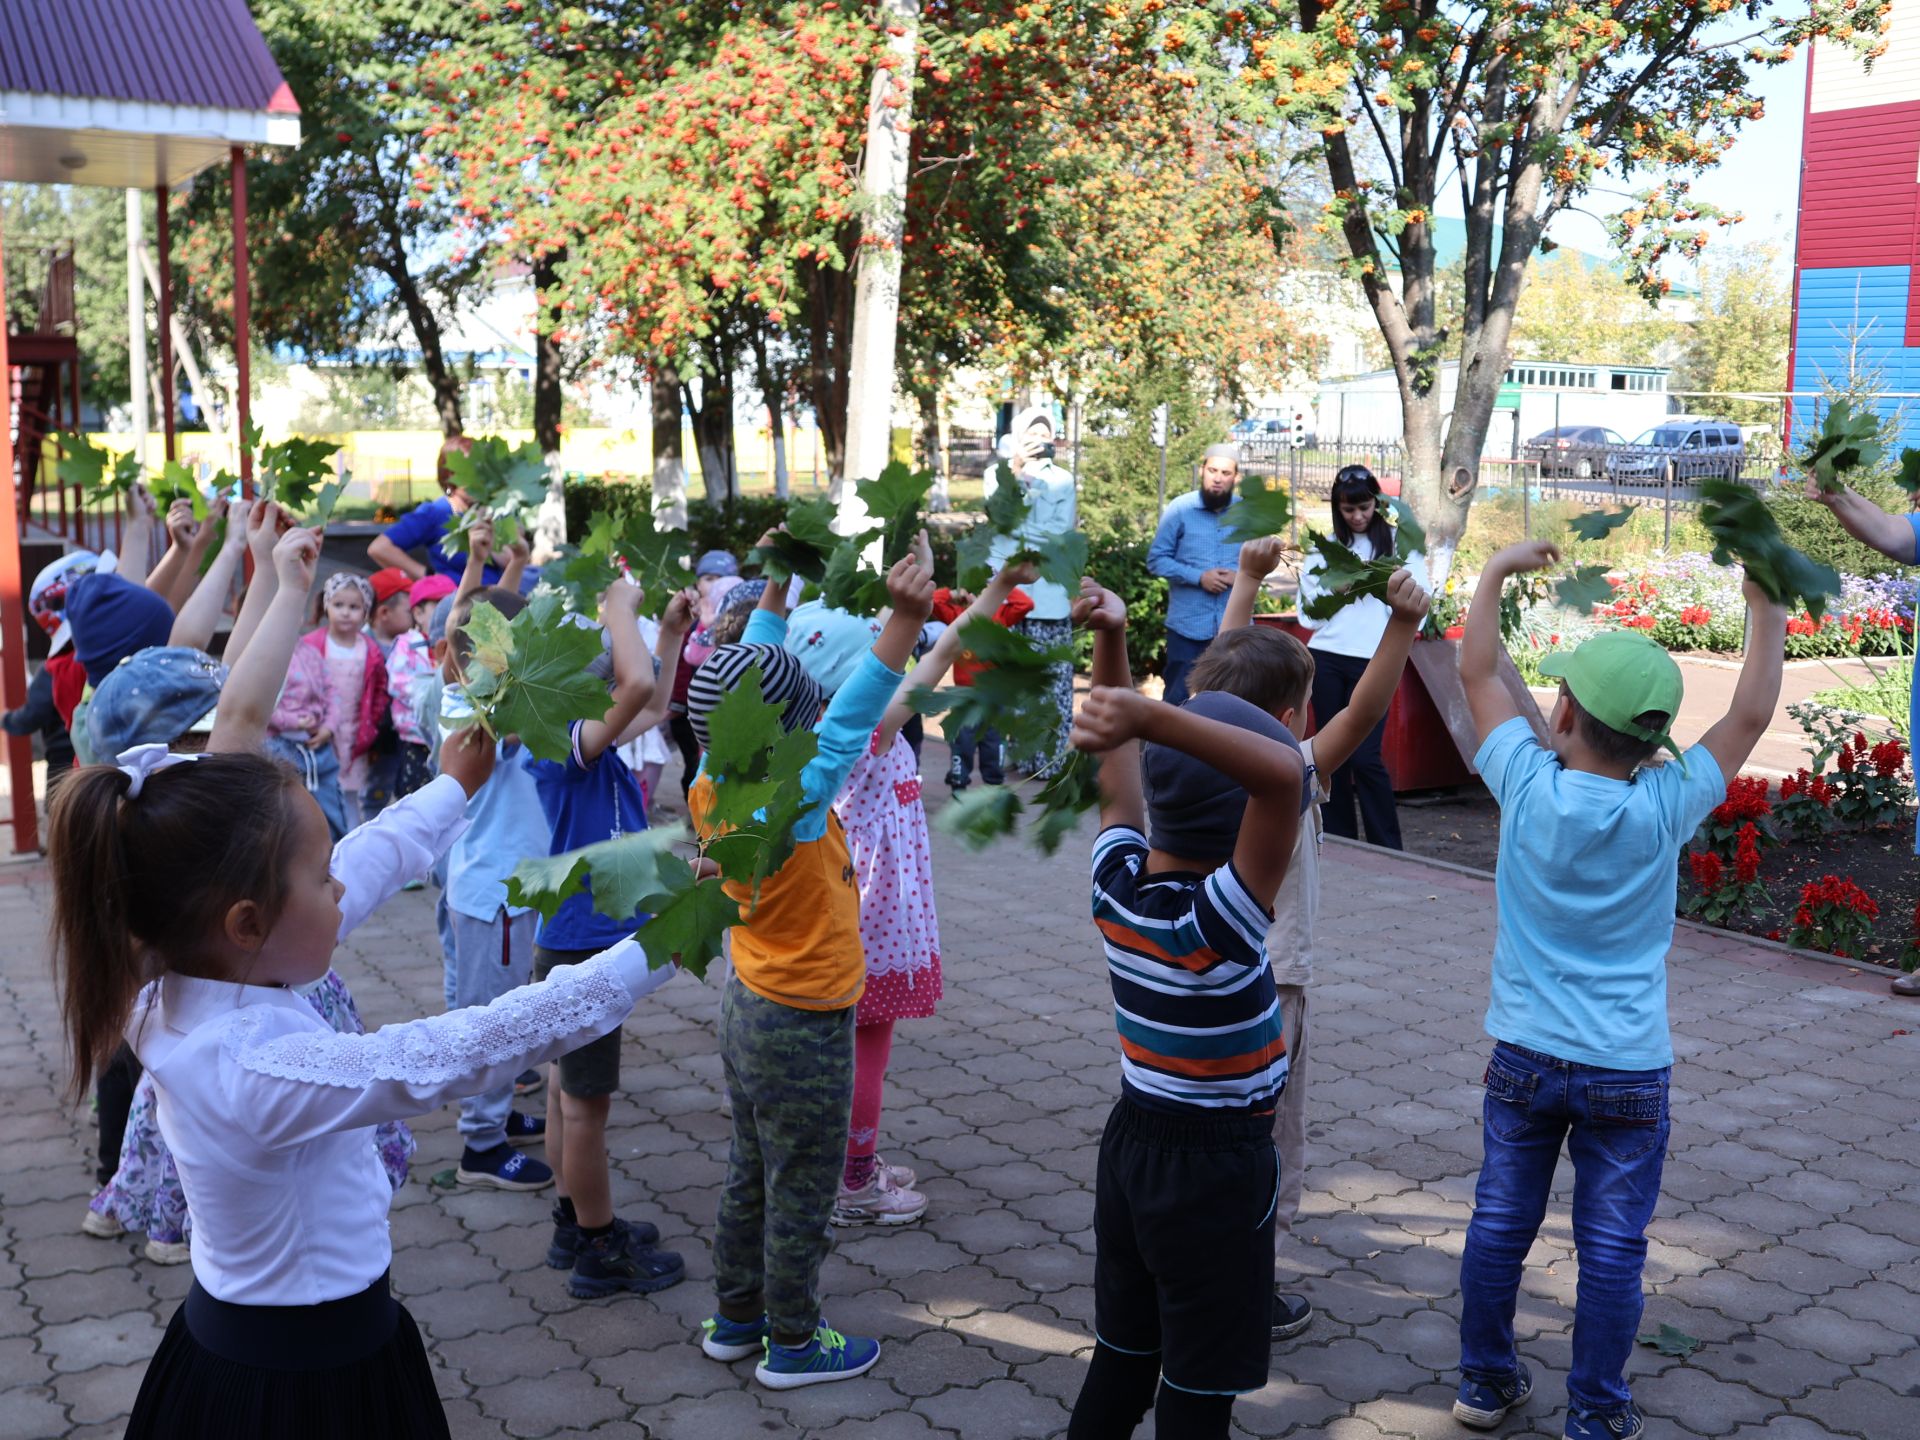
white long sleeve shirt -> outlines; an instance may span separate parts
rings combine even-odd
[[[1325,592],[1317,582],[1323,563],[1317,551],[1309,551],[1299,570],[1300,624],[1314,632],[1308,643],[1311,650],[1370,660],[1377,650],[1392,615],[1388,606],[1378,598],[1368,597],[1349,603],[1327,621],[1314,621],[1305,616],[1305,605]],[[1405,562],[1423,591],[1433,593],[1424,555],[1417,552]],[[1365,534],[1359,534],[1346,546],[1363,561],[1373,559],[1373,546]]]
[[[193,1268],[196,1279],[214,1297],[242,1305],[310,1305],[359,1293],[388,1268],[392,1257],[387,1215],[392,1192],[372,1142],[371,1129],[384,1121],[413,1117],[456,1098],[504,1085],[527,1066],[557,1057],[616,1028],[637,1000],[671,977],[672,969],[651,970],[638,944],[628,940],[580,965],[557,968],[546,982],[512,991],[493,1003],[353,1035],[337,1033],[294,991],[168,974],[143,992],[127,1027],[128,1039],[156,1082],[158,1124],[175,1160],[194,1223]],[[443,776],[339,842],[333,872],[343,883],[342,934],[432,861],[463,825],[464,792]]]

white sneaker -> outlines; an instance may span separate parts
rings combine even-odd
[[[166,1265],[176,1265],[186,1263],[190,1260],[190,1243],[184,1240],[179,1242],[167,1242],[149,1239],[143,1249],[147,1258],[157,1264]]]
[[[877,1155],[874,1158],[876,1172],[885,1176],[894,1187],[901,1189],[911,1189],[917,1181],[917,1172],[908,1167],[892,1165]]]
[[[867,1186],[852,1192],[842,1184],[832,1216],[832,1223],[842,1227],[872,1225],[891,1226],[907,1224],[918,1220],[927,1212],[928,1197],[910,1189],[896,1186],[878,1168]]]
[[[125,1233],[125,1227],[113,1213],[96,1212],[89,1207],[81,1224],[82,1233],[97,1238],[107,1239],[116,1238]]]

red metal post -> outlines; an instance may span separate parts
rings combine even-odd
[[[250,422],[250,288],[246,220],[247,197],[245,161],[242,147],[234,145],[230,152],[233,252],[234,317],[237,372],[236,378],[240,476],[243,496],[252,497],[252,456],[244,438]]]
[[[77,357],[70,370],[70,383],[69,400],[72,418],[72,431],[78,435],[82,428],[81,393],[82,379],[80,365]],[[73,512],[74,518],[72,536],[81,548],[95,548],[88,545],[84,499],[80,486],[75,485]]]
[[[27,684],[25,657],[26,625],[21,547],[21,519],[16,501],[15,462],[12,438],[12,374],[7,351],[4,255],[0,249],[0,691],[9,710],[25,703]],[[38,850],[36,801],[33,786],[31,741],[27,736],[5,737],[15,854]]]
[[[164,426],[164,455],[168,462],[176,460],[176,425],[172,338],[171,334],[172,310],[169,203],[168,188],[162,184],[156,188],[157,229],[160,386]]]

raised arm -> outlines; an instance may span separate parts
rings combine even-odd
[[[483,517],[476,520],[467,532],[468,546],[468,558],[453,596],[453,610],[458,611],[466,600],[483,588],[485,570],[492,553],[493,531],[490,520]]]
[[[1085,626],[1095,634],[1091,683],[1097,688],[1131,691],[1133,687],[1126,641],[1126,607],[1117,594],[1098,585],[1091,577],[1082,577],[1080,596],[1071,608],[1072,623]],[[1123,825],[1142,830],[1147,822],[1138,742],[1127,740],[1104,750],[1084,741],[1077,718],[1069,738],[1076,747],[1101,755],[1099,780],[1101,795],[1100,816],[1101,826]]]
[[[671,677],[675,672],[693,621],[697,597],[697,591],[687,590],[676,593],[662,616],[653,657],[655,684],[651,698],[620,735],[615,743],[623,745],[656,727],[666,718],[672,695],[672,684],[659,684],[659,676]]]
[[[127,492],[128,517],[117,572],[131,583],[139,585],[147,584],[154,565],[153,541],[158,512],[152,494],[137,481]]]
[[[212,751],[244,751],[258,748],[265,738],[299,635],[307,593],[312,584],[321,542],[313,530],[299,526],[280,538],[271,554],[279,583],[248,646],[232,667],[222,690],[208,749]]]
[[[961,632],[970,621],[993,618],[1017,586],[1032,583],[1038,571],[1031,563],[1004,566],[962,614],[949,623],[939,638],[903,680],[880,723],[877,747],[883,752],[914,713],[912,701],[916,691],[937,686],[966,648]]]
[[[1786,610],[1769,600],[1750,579],[1743,587],[1750,611],[1749,641],[1744,663],[1726,715],[1706,732],[1700,743],[1713,755],[1724,777],[1736,776],[1772,720],[1781,689],[1786,621]]]
[[[193,547],[203,524],[195,519],[191,502],[184,498],[171,502],[165,518],[165,526],[170,544],[165,554],[144,578],[144,585],[167,600],[174,586],[196,552]],[[140,583],[130,570],[126,577]],[[143,567],[146,560],[143,556],[140,563]]]
[[[1222,632],[1244,627],[1252,623],[1256,604],[1263,583],[1278,565],[1285,546],[1278,536],[1258,538],[1244,542],[1240,548],[1235,576],[1220,628]]]
[[[508,557],[502,569],[499,585],[518,594],[524,573],[531,557],[531,549],[523,534],[508,546]]]
[[[1915,529],[1908,517],[1889,513],[1876,504],[1844,486],[1832,493],[1821,492],[1817,481],[1809,478],[1806,484],[1806,497],[1826,506],[1849,535],[1902,564],[1915,564],[1917,546]]]
[[[246,521],[248,557],[252,568],[252,577],[226,644],[224,655],[229,667],[238,663],[278,589],[278,573],[273,561],[273,550],[280,536],[293,526],[293,521],[277,503],[256,500],[251,505]]]
[[[1385,716],[1391,704],[1408,657],[1429,607],[1429,597],[1410,570],[1402,567],[1390,578],[1386,600],[1392,614],[1382,639],[1344,709],[1329,717],[1321,717],[1314,741],[1314,761],[1321,774],[1329,775],[1344,765]]]
[[[639,586],[625,578],[614,581],[602,598],[601,619],[610,642],[613,665],[613,685],[608,709],[600,719],[583,722],[576,747],[582,764],[590,765],[616,741],[653,696],[655,685],[652,657],[647,651],[638,625],[638,607],[643,595]]]
[[[1500,596],[1506,580],[1513,574],[1545,568],[1560,559],[1559,549],[1548,541],[1538,540],[1518,543],[1501,550],[1486,562],[1476,586],[1459,651],[1459,672],[1481,742],[1497,727],[1520,713],[1514,701],[1498,677],[1497,664],[1500,641]]]
[[[209,502],[207,516],[198,523],[180,565],[172,573],[165,590],[161,590],[151,579],[148,584],[177,612],[185,605],[196,585],[209,552],[223,537],[222,520],[226,518],[230,507],[225,496],[216,496]]]
[[[265,502],[253,502],[245,515],[238,507],[231,509],[225,535],[211,563],[179,610],[169,636],[169,644],[206,650],[232,591],[233,579],[249,537],[248,530],[252,511],[259,509]]]
[[[788,596],[789,582],[785,580],[777,582],[769,578],[764,581],[762,593],[756,608],[784,619],[788,612]],[[775,534],[785,531],[787,527],[783,524],[763,533],[756,545],[766,546]]]

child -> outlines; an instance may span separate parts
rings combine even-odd
[[[1000,736],[991,728],[959,727],[950,739],[951,762],[946,782],[956,797],[970,786],[976,752],[982,782],[991,785],[1004,784]],[[975,598],[964,591],[942,587],[935,592],[933,617],[952,626],[962,623]],[[994,622],[1009,629],[1022,621],[1034,605],[1023,589],[1014,588],[993,613]],[[952,665],[954,685],[969,688],[982,666],[969,652],[961,654]]]
[[[391,716],[397,743],[394,794],[399,799],[421,788],[433,775],[428,731],[430,717],[438,714],[437,702],[432,709],[422,708],[428,698],[426,680],[437,668],[426,633],[435,603],[454,592],[454,582],[444,576],[434,575],[415,581],[407,594],[409,628],[395,639],[387,659],[391,705]]]
[[[1484,1159],[1462,1257],[1461,1380],[1453,1415],[1476,1429],[1493,1427],[1530,1397],[1532,1377],[1516,1356],[1513,1320],[1523,1261],[1542,1222],[1563,1140],[1574,1167],[1572,1225],[1580,1265],[1565,1431],[1570,1440],[1630,1440],[1645,1428],[1622,1373],[1641,1321],[1646,1227],[1655,1210],[1669,1131],[1669,1085],[1673,1055],[1667,1021],[1665,963],[1673,932],[1678,856],[1769,725],[1781,684],[1786,615],[1747,580],[1750,627],[1747,656],[1726,715],[1682,756],[1669,734],[1684,693],[1679,667],[1651,638],[1631,631],[1605,632],[1542,665],[1561,684],[1542,745],[1498,676],[1499,604],[1506,579],[1558,561],[1557,547],[1537,540],[1510,546],[1489,559],[1479,578],[1460,651],[1460,674],[1482,744],[1474,763],[1502,809],[1496,885],[1498,920],[1486,1030],[1495,1043],[1485,1078]],[[1664,748],[1679,764],[1650,764]]]
[[[701,749],[687,716],[686,692],[694,672],[716,646],[710,630],[726,599],[741,583],[735,558],[725,551],[710,551],[701,555],[695,564],[698,603],[695,625],[675,668],[670,707],[670,735],[681,754],[683,763],[682,783],[683,795],[689,793],[699,766]]]
[[[578,1299],[628,1292],[649,1293],[679,1283],[686,1269],[680,1256],[657,1249],[658,1231],[651,1223],[622,1221],[614,1214],[605,1132],[613,1094],[620,1082],[620,1034],[616,1027],[588,1046],[559,1057],[549,1083],[546,1132],[548,1153],[560,1178],[549,1264],[572,1270],[567,1290]],[[615,751],[618,744],[663,719],[666,700],[648,713],[655,691],[655,667],[642,642],[637,611],[643,593],[628,580],[615,581],[602,599],[602,622],[611,650],[612,687],[609,707],[600,719],[574,722],[567,761],[527,760],[550,835],[544,852],[556,855],[646,829],[647,817],[637,780]],[[644,914],[611,920],[594,909],[590,883],[539,925],[532,954],[536,980],[629,936],[648,919]],[[692,614],[687,597],[675,596],[663,621],[661,646],[676,660]]]
[[[395,642],[413,626],[413,607],[409,592],[413,583],[407,573],[395,567],[387,567],[366,578],[373,598],[366,625],[367,633],[379,648],[384,659],[390,657]]]
[[[838,1334],[819,1316],[818,1281],[844,1161],[853,1078],[855,1009],[865,986],[858,894],[845,830],[831,808],[886,710],[932,604],[932,577],[910,556],[895,564],[886,580],[893,610],[877,642],[859,660],[818,725],[818,750],[801,775],[802,792],[813,805],[795,828],[793,854],[753,894],[728,881],[727,896],[754,905],[750,917],[731,932],[733,972],[724,992],[720,1044],[731,1105],[732,1142],[713,1246],[718,1313],[704,1325],[703,1353],[724,1363],[761,1354],[755,1377],[768,1388],[784,1389],[850,1378],[871,1369],[881,1353],[877,1341]],[[753,670],[767,700],[782,707],[781,724],[789,731],[813,726],[821,711],[820,689],[782,643],[787,630],[785,586],[767,585],[739,643],[718,649],[696,672],[688,692],[689,720],[704,747],[710,713]],[[710,836],[715,776],[702,772],[690,793],[695,828]]]
[[[1102,1135],[1096,1181],[1095,1350],[1067,1432],[1070,1440],[1129,1436],[1152,1405],[1159,1435],[1205,1440],[1228,1435],[1234,1396],[1267,1383],[1273,1274],[1273,1211],[1279,1180],[1271,1129],[1289,1065],[1274,980],[1263,942],[1299,831],[1305,773],[1297,745],[1285,727],[1259,707],[1222,692],[1200,694],[1179,708],[1139,696],[1130,685],[1123,602],[1087,579],[1073,612],[1095,632],[1093,685],[1070,733],[1075,747],[1100,755],[1101,829],[1093,849],[1093,916],[1104,940],[1122,1047],[1122,1092]]]
[[[73,775],[52,810],[49,850],[56,891],[56,937],[77,1094],[124,1030],[156,1081],[163,1127],[193,1205],[195,1285],[171,1321],[140,1390],[126,1434],[137,1440],[160,1436],[446,1437],[448,1431],[416,1326],[388,1291],[390,1187],[370,1153],[371,1129],[490,1085],[619,1024],[635,1002],[665,979],[632,941],[479,1010],[421,1019],[365,1035],[336,1034],[290,989],[324,977],[337,933],[394,881],[390,846],[354,847],[335,877],[327,821],[290,772],[258,754],[167,755],[156,747]],[[476,789],[493,761],[490,747],[463,739],[445,762],[456,792]]]
[[[282,694],[271,721],[270,731],[315,752],[330,746],[338,766],[337,782],[343,803],[343,814],[329,819],[350,829],[360,817],[368,769],[368,755],[389,705],[387,670],[378,647],[361,631],[373,602],[373,589],[364,577],[340,571],[329,578],[324,588],[324,624],[307,635],[295,649]]]
[[[535,914],[507,902],[506,880],[522,859],[545,852],[547,834],[524,750],[516,741],[504,740],[497,743],[492,774],[468,804],[469,825],[449,851],[442,896],[447,913],[443,940],[448,1010],[488,1004],[532,979]],[[460,1099],[458,1126],[464,1143],[455,1181],[465,1185],[523,1192],[541,1191],[554,1183],[552,1167],[513,1148],[539,1141],[547,1132],[546,1120],[514,1111],[512,1080]],[[448,736],[473,712],[457,682],[472,646],[463,627],[477,601],[490,602],[510,620],[525,604],[517,592],[496,586],[455,600],[441,649],[445,687],[438,714]],[[483,573],[484,560],[469,567],[475,577]]]
[[[1278,1105],[1275,1135],[1281,1171],[1274,1226],[1277,1235],[1290,1235],[1301,1201],[1305,1154],[1305,1052],[1309,1034],[1307,988],[1312,978],[1313,932],[1319,897],[1318,858],[1330,777],[1372,733],[1388,710],[1429,601],[1413,573],[1403,568],[1392,575],[1388,590],[1389,623],[1346,707],[1317,721],[1317,733],[1299,743],[1308,778],[1309,804],[1266,939],[1283,1016],[1290,1077]],[[1235,579],[1218,634],[1185,676],[1190,694],[1221,690],[1261,707],[1297,736],[1304,730],[1315,667],[1314,652],[1281,630],[1251,624],[1260,584],[1279,562],[1282,546],[1278,537],[1249,540],[1240,547]],[[1313,1310],[1303,1295],[1276,1292],[1271,1338],[1284,1340],[1305,1330]]]

